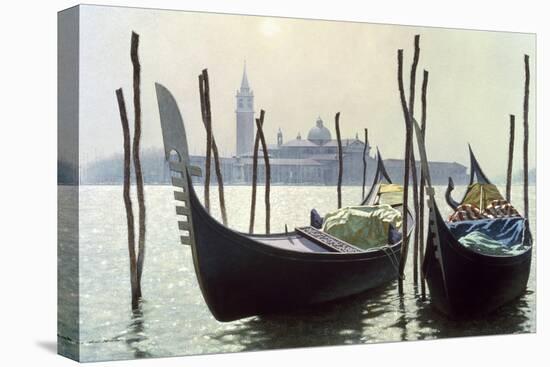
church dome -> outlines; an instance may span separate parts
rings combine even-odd
[[[323,125],[323,120],[319,117],[316,122],[316,126],[310,129],[307,136],[308,140],[320,145],[324,144],[332,139],[330,131],[325,127]]]

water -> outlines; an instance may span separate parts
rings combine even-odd
[[[121,186],[85,186],[80,188],[80,277],[79,281],[80,297],[79,329],[80,337],[80,359],[87,361],[262,350],[266,349],[430,339],[448,337],[535,332],[535,260],[532,267],[527,291],[520,299],[502,308],[492,315],[480,320],[453,322],[433,311],[428,302],[422,302],[412,281],[412,255],[407,265],[404,297],[398,295],[396,282],[359,296],[286,315],[255,317],[228,323],[217,322],[210,314],[201,294],[195,277],[190,248],[179,244],[179,233],[177,229],[172,188],[167,186],[146,186],[147,224],[147,248],[142,284],[144,299],[140,311],[131,313],[126,224]],[[303,187],[275,186],[272,190],[272,231],[283,231],[286,223],[289,229],[309,223],[309,209],[316,208],[321,214],[336,207],[336,189],[332,187]],[[250,187],[230,186],[225,191],[230,227],[247,232],[249,219]],[[361,187],[343,187],[343,205],[357,204],[361,195]],[[264,224],[263,188],[258,189],[256,231],[262,232]],[[60,317],[62,322],[75,315],[76,310],[60,304]],[[535,236],[535,188],[531,187],[531,228]],[[521,186],[513,189],[513,202],[522,210]],[[219,217],[216,186],[211,190],[214,215]],[[62,284],[61,297],[76,297],[69,284]],[[444,187],[436,187],[437,197],[442,208]],[[76,338],[60,334],[60,340],[67,343]],[[464,187],[456,187],[456,199],[461,197]],[[74,253],[69,252],[61,262],[70,262]],[[65,216],[59,222],[72,220],[72,216]],[[134,213],[137,218],[137,202],[134,201]]]

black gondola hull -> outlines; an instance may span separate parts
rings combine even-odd
[[[401,242],[384,251],[351,254],[329,253],[306,253],[275,248],[258,242],[228,229],[210,218],[194,194],[191,194],[191,200],[195,238],[193,252],[196,273],[206,302],[215,318],[220,321],[230,321],[251,316],[288,311],[357,294],[377,287],[397,278],[397,266],[400,256]]]
[[[517,256],[491,256],[478,253],[466,248],[455,239],[437,211],[436,216],[438,223],[441,253],[444,265],[444,275],[439,260],[436,256],[436,247],[434,241],[434,233],[430,231],[428,237],[427,250],[423,269],[430,292],[431,302],[434,307],[441,312],[453,318],[459,318],[469,316],[479,316],[487,314],[522,295],[526,289],[530,271],[532,252],[532,247]],[[526,228],[524,242],[530,245],[530,232]]]

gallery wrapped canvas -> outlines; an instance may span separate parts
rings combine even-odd
[[[536,239],[534,126],[535,34],[525,34],[364,23],[80,5],[58,14],[58,352],[77,361],[94,361],[354,344],[535,332],[535,267]]]

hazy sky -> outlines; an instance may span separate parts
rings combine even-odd
[[[205,135],[201,120],[197,77],[203,68],[209,69],[214,133],[222,155],[232,155],[235,151],[235,94],[240,84],[245,59],[250,84],[255,93],[255,110],[266,109],[264,126],[268,144],[275,144],[278,127],[282,129],[285,141],[295,138],[299,131],[304,138],[319,114],[334,136],[334,114],[339,111],[343,137],[353,137],[367,126],[371,144],[379,147],[385,158],[403,158],[404,124],[397,85],[397,49],[404,49],[404,74],[407,93],[414,35],[419,33],[421,50],[417,78],[415,117],[420,120],[420,93],[423,69],[429,70],[427,134],[428,155],[431,160],[455,161],[468,166],[467,143],[471,143],[486,172],[493,177],[505,174],[508,145],[509,114],[516,114],[516,137],[514,171],[520,168],[523,135],[522,118],[524,72],[523,54],[531,54],[530,143],[530,167],[535,166],[535,36],[531,34],[508,33],[327,21],[88,6],[82,6],[81,14],[80,148],[83,161],[122,152],[122,133],[114,89],[123,87],[130,119],[133,122],[132,85],[132,70],[129,52],[131,30],[140,34],[139,53],[142,69],[143,148],[163,147],[154,82],[161,82],[175,95],[184,119],[192,153],[203,153],[205,145]]]

